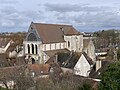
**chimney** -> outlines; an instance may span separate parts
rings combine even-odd
[[[103,61],[99,60],[96,60],[96,71],[100,69],[102,67],[102,63],[101,62]]]

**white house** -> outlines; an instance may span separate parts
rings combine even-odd
[[[94,64],[94,63],[91,58],[86,55],[86,53],[82,53],[79,59],[74,67],[74,73],[77,75],[85,76],[85,77],[89,76],[89,72],[90,73],[92,68]]]
[[[65,49],[66,51],[66,49],[70,51],[81,52],[82,52],[83,48],[83,35],[79,32],[71,25],[67,25],[51,24],[35,23],[32,22],[30,26],[29,27],[27,35],[23,43],[24,47],[24,53],[25,55],[29,55],[33,58],[31,62],[32,63],[44,63],[50,58],[47,54],[46,52],[56,51],[56,53],[60,51]]]

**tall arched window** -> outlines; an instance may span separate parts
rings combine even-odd
[[[70,42],[68,40],[68,47],[70,47]]]
[[[35,45],[31,44],[32,50],[32,54],[34,54],[34,46]]]
[[[28,54],[30,54],[30,48],[29,43],[27,46],[28,50]]]
[[[37,55],[38,53],[38,49],[37,45],[35,45],[36,53]]]

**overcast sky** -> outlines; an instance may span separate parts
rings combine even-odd
[[[44,23],[63,24],[68,24],[72,25],[78,30],[82,32],[84,31],[87,32],[96,31],[106,29],[120,29],[120,0],[0,0],[0,32],[4,32],[8,31],[11,32],[23,31],[27,31],[31,21],[36,22]]]

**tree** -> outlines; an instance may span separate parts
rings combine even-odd
[[[99,90],[120,90],[120,62],[115,62],[110,65],[108,67],[102,75],[101,77],[101,81],[99,85]]]
[[[114,46],[118,44],[119,44],[119,32],[118,31],[113,29],[114,30],[104,30],[96,32],[94,32],[94,36],[96,37],[94,41],[95,45],[97,49],[101,48],[105,48],[111,45]]]
[[[83,83],[83,85],[80,85],[82,86],[77,89],[79,90],[93,90],[91,86],[92,85],[86,84],[88,83]]]

